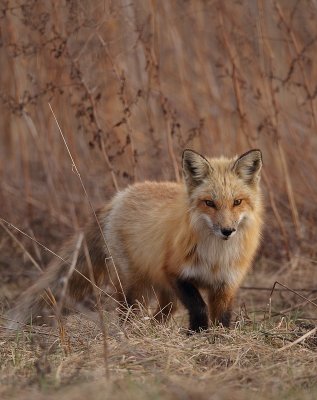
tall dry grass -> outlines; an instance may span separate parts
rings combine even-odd
[[[92,211],[49,108],[50,103],[61,127],[93,207],[103,203],[116,191],[133,182],[148,179],[181,180],[180,161],[182,150],[189,147],[208,155],[232,155],[256,146],[263,151],[264,167],[262,183],[266,206],[266,222],[262,245],[253,272],[248,277],[237,301],[236,318],[241,321],[266,320],[277,315],[283,321],[296,313],[296,321],[313,321],[316,316],[316,255],[317,147],[317,24],[317,6],[313,0],[240,1],[200,0],[67,1],[5,0],[0,3],[1,38],[0,57],[0,216],[56,252],[67,235],[77,231]],[[36,242],[5,225],[0,225],[0,271],[3,282],[0,287],[1,309],[6,309],[18,293],[37,277],[39,269],[44,269],[51,256]],[[271,297],[269,290],[276,279],[288,287],[277,286]],[[313,356],[308,368],[313,371],[315,360]],[[246,339],[242,334],[240,345],[244,348]],[[110,366],[114,347],[110,345]],[[288,357],[282,360],[287,371]],[[271,367],[264,363],[264,372]],[[263,357],[258,353],[259,366]],[[303,376],[308,373],[303,366]]]
[[[49,100],[55,110],[70,147],[89,187],[89,195],[98,203],[133,181],[148,179],[181,179],[180,154],[187,146],[211,155],[239,153],[251,147],[261,147],[265,165],[263,181],[268,211],[264,250],[278,257],[291,256],[304,247],[309,257],[314,257],[314,246],[309,243],[315,234],[316,168],[316,68],[315,64],[316,36],[316,8],[311,1],[259,2],[184,1],[82,2],[70,1],[60,2],[10,1],[2,5],[1,88],[1,171],[2,215],[21,225],[27,223],[39,212],[48,214],[64,225],[73,226],[77,208],[84,214],[81,189],[75,179],[64,148],[48,106]]]

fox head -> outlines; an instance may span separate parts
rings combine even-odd
[[[262,156],[260,150],[255,149],[247,152],[238,157],[230,159],[225,158],[211,159],[205,157],[191,150],[185,150],[183,153],[183,173],[189,199],[189,203],[192,222],[197,229],[202,228],[206,228],[219,238],[226,240],[230,239],[250,223],[254,218],[261,206],[261,195],[259,186],[260,172],[262,165]]]

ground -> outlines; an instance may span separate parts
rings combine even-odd
[[[274,292],[271,299],[268,291],[251,289],[253,284],[264,272],[260,261],[261,272],[256,269],[250,276],[241,290],[236,302],[232,328],[212,327],[207,331],[189,337],[184,329],[187,324],[185,311],[181,309],[167,325],[161,325],[153,321],[143,309],[123,325],[114,311],[104,313],[106,336],[102,335],[98,315],[91,314],[89,319],[83,315],[78,314],[65,317],[57,328],[29,326],[18,332],[1,330],[0,368],[1,372],[0,395],[1,399],[86,399],[88,395],[92,399],[239,399],[315,399],[317,395],[317,337],[313,320],[314,305],[304,306],[296,311],[294,304],[304,303],[301,298],[286,290]],[[286,306],[293,305],[289,311]],[[305,291],[299,294],[305,296]]]

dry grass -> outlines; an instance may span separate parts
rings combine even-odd
[[[1,354],[1,395],[17,399],[46,396],[50,398],[84,398],[88,394],[94,398],[160,398],[164,399],[185,398],[250,398],[268,398],[313,399],[317,392],[317,360],[316,356],[317,336],[315,335],[289,349],[278,351],[285,345],[302,336],[310,327],[295,320],[288,319],[270,320],[259,322],[240,317],[234,329],[213,328],[206,332],[190,337],[186,336],[180,327],[185,321],[181,314],[168,327],[156,324],[144,315],[139,315],[122,328],[118,323],[115,315],[106,313],[109,334],[108,341],[109,352],[108,365],[110,376],[106,379],[103,364],[103,342],[99,326],[78,316],[69,318],[64,326],[67,333],[67,344],[61,342],[58,333],[41,328],[42,334],[35,333],[31,330],[2,339]]]
[[[267,210],[263,242],[252,272],[248,276],[235,304],[236,323],[229,332],[219,328],[188,338],[181,328],[187,325],[181,312],[169,326],[154,325],[144,312],[122,329],[110,311],[94,319],[106,321],[103,333],[99,322],[91,322],[79,314],[68,318],[55,330],[31,327],[18,335],[0,328],[0,397],[23,399],[83,398],[234,399],[313,399],[317,397],[315,328],[317,295],[316,252],[317,222],[317,115],[316,104],[317,86],[317,8],[313,0],[225,1],[216,0],[134,1],[65,1],[5,0],[0,5],[1,36],[0,55],[0,216],[56,253],[67,235],[75,233],[95,207],[127,184],[144,179],[181,179],[180,158],[183,148],[189,147],[210,155],[240,153],[251,147],[260,147],[264,156],[263,188]],[[0,315],[12,305],[17,294],[37,278],[52,256],[37,243],[6,225],[0,225]],[[73,156],[71,163],[47,102],[52,106]],[[271,297],[270,290],[276,280],[288,287],[277,285]],[[104,361],[110,374],[106,377]]]

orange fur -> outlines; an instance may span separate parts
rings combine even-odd
[[[194,152],[185,150],[183,158],[184,183],[160,182],[146,182],[133,185],[118,193],[107,206],[99,210],[98,217],[114,262],[105,264],[107,253],[105,244],[94,221],[90,222],[84,231],[97,284],[112,286],[112,291],[122,303],[126,298],[130,306],[139,300],[147,304],[156,296],[160,307],[154,312],[157,319],[163,321],[174,311],[177,297],[185,304],[194,320],[197,307],[205,308],[196,289],[207,289],[211,321],[227,321],[224,313],[229,311],[235,293],[241,281],[250,267],[259,242],[262,223],[262,207],[261,194],[258,181],[262,162],[260,152],[255,150],[234,158],[207,159]],[[12,319],[25,322],[32,313],[40,313],[43,291],[49,288],[58,299],[59,288],[68,268],[61,262],[52,264],[42,278],[24,294],[11,314]],[[67,303],[79,301],[91,292],[91,284],[77,273],[73,273],[68,283]],[[89,278],[85,255],[81,248],[76,268]],[[74,240],[66,246],[65,257],[70,261],[74,245]],[[196,331],[200,326],[200,321],[191,323]],[[235,201],[242,200],[241,204],[233,205]],[[207,323],[201,322],[203,329]]]

